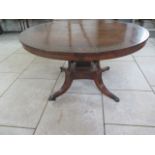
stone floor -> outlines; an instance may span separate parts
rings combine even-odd
[[[150,38],[145,48],[134,54],[126,57],[101,62],[101,66],[109,65],[112,70],[103,73],[103,78],[108,88],[120,97],[121,101],[117,103],[101,94],[100,93],[93,82],[88,80],[81,80],[75,81],[67,93],[60,97],[54,102],[48,102],[48,97],[50,93],[58,89],[61,85],[63,83],[64,77],[63,73],[60,73],[59,67],[67,64],[63,61],[50,60],[32,55],[23,49],[18,41],[18,34],[8,34],[6,35],[0,35],[0,134],[64,134],[102,135],[103,134],[155,134],[155,39]]]

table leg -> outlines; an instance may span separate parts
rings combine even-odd
[[[94,80],[96,85],[101,92],[103,94],[104,94],[114,100],[114,101],[119,102],[119,98],[112,93],[108,90],[103,82],[102,77],[102,72],[98,72],[95,77]],[[106,67],[102,69],[102,71],[106,71],[107,69],[107,67]],[[108,69],[109,71],[109,68]]]
[[[50,99],[48,100],[56,100],[56,98],[64,93],[68,90],[71,85],[73,80],[78,79],[89,79],[94,80],[95,83],[98,88],[101,92],[103,94],[104,94],[112,99],[117,102],[119,102],[119,98],[109,91],[104,84],[102,78],[102,72],[104,72],[110,69],[110,67],[109,66],[101,69],[98,61],[87,62],[83,62],[69,61],[68,66],[68,68],[60,68],[62,69],[60,70],[65,72],[65,81],[63,85],[60,90],[56,92],[48,98]]]
[[[63,85],[60,90],[59,90],[49,97],[49,101],[52,100],[56,100],[57,97],[63,94],[68,90],[71,85],[73,80],[71,76],[71,74],[69,70],[64,68],[60,68],[62,69],[60,70],[65,72],[65,80]]]

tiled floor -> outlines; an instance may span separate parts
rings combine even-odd
[[[150,38],[145,48],[132,55],[116,59],[101,62],[101,66],[109,65],[111,67],[110,71],[103,73],[103,78],[108,88],[120,97],[121,101],[117,103],[100,94],[93,81],[85,80],[78,80],[73,82],[73,84],[67,93],[57,99],[58,101],[48,102],[48,97],[50,93],[58,89],[62,84],[64,80],[64,74],[60,72],[59,66],[66,65],[65,61],[59,61],[42,58],[33,55],[27,52],[23,49],[18,41],[18,34],[8,34],[6,35],[0,35],[0,134],[72,134],[74,135],[81,134],[85,135],[90,134],[98,135],[107,134],[155,134],[155,39]]]

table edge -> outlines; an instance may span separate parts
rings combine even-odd
[[[21,42],[25,50],[26,50],[31,53],[36,55],[39,56],[52,59],[67,60],[72,61],[70,60],[79,61],[91,61],[109,59],[116,58],[128,55],[133,53],[139,50],[144,47],[148,39],[147,37],[147,39],[140,43],[133,46],[121,49],[108,51],[107,52],[103,51],[105,52],[87,53],[89,52],[85,53],[73,52],[75,53],[67,52],[47,51],[39,49],[32,47],[29,46]]]

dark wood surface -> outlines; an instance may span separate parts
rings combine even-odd
[[[89,79],[94,80],[95,84],[102,94],[104,94],[112,99],[117,102],[119,101],[119,98],[108,90],[103,82],[102,77],[102,73],[109,70],[111,68],[108,66],[104,68],[100,68],[100,65],[98,61],[86,62],[80,62],[70,61],[68,64],[68,68],[61,67],[61,71],[64,71],[65,73],[65,79],[64,83],[60,89],[49,97],[49,100],[54,100],[59,96],[66,92],[70,87],[73,81],[73,80],[82,79]]]
[[[61,95],[67,91],[71,85],[73,80],[80,79],[89,79],[93,80],[98,88],[102,94],[104,94],[112,99],[117,102],[119,101],[119,98],[109,91],[104,84],[102,77],[102,72],[106,71],[110,69],[110,67],[101,68],[99,61],[103,59],[115,58],[127,55],[132,53],[142,48],[145,44],[149,36],[149,32],[144,28],[134,24],[113,22],[108,22],[105,20],[59,20],[51,23],[43,24],[33,27],[21,33],[20,40],[24,48],[30,52],[37,55],[44,57],[56,59],[68,60],[68,67],[60,70],[65,72],[65,80],[63,85],[60,90],[49,96],[49,100],[54,100]]]
[[[20,36],[20,40],[23,45],[25,49],[34,54],[44,57],[56,59],[82,61],[88,61],[106,59],[124,56],[132,53],[142,48],[145,44],[149,36],[149,32],[144,28],[134,24],[128,23],[119,23],[115,21],[111,22],[104,20],[57,20],[50,23],[42,24],[30,28],[23,32]]]

